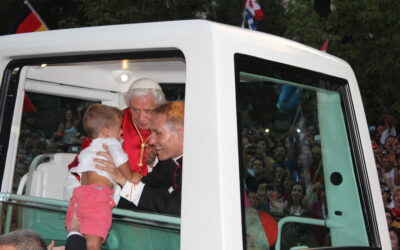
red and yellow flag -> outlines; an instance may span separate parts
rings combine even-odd
[[[13,25],[10,33],[24,33],[31,32],[42,31],[49,30],[45,24],[37,13],[28,1],[29,0],[25,0],[23,5],[18,16]],[[27,93],[24,95],[23,112],[37,112],[37,109],[29,97]]]
[[[9,33],[24,33],[29,32],[44,31],[49,29],[47,27],[40,17],[27,0],[25,1],[24,2],[22,9],[21,7],[20,13],[15,22],[12,31]]]

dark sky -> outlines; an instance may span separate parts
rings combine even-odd
[[[61,18],[65,18],[76,13],[78,9],[77,5],[77,1],[73,0],[29,0],[30,3],[45,23],[50,29],[54,29],[57,27],[57,23]],[[21,9],[23,5],[24,0],[0,0],[0,35],[10,34],[9,33],[13,24],[17,19],[18,15],[21,13]]]
[[[0,3],[0,35],[3,35],[8,34],[15,19],[17,17],[18,11],[23,1],[19,0],[11,1],[13,0],[1,0]]]

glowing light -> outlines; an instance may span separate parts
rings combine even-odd
[[[121,82],[125,82],[128,81],[129,77],[126,73],[124,73],[120,75],[120,78]]]
[[[122,61],[122,68],[123,70],[127,70],[129,67],[129,60],[125,59],[123,60]]]
[[[301,133],[301,131],[298,127],[296,130],[297,133]]]
[[[269,128],[266,128],[265,131],[265,133],[269,133],[270,132]]]
[[[43,68],[47,66],[47,64],[41,64],[42,69]]]
[[[125,70],[116,70],[112,72],[112,77],[116,83],[120,84],[124,84],[132,82],[133,76],[131,71]]]

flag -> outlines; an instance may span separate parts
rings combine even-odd
[[[24,97],[23,108],[23,112],[37,112],[37,108],[36,108],[27,94],[25,94]]]
[[[327,52],[329,41],[329,39],[327,39],[324,43],[320,50],[324,52]]]
[[[265,17],[263,12],[256,0],[246,0],[245,2],[245,6],[243,14],[243,18],[242,27],[244,27],[244,22],[246,21],[248,25],[248,28],[252,30],[256,30],[256,26],[254,20],[261,20]]]
[[[245,10],[245,18],[247,22],[249,29],[254,30],[256,30],[257,29],[252,15],[251,14],[246,8]]]
[[[246,0],[245,9],[253,16],[255,20],[261,20],[265,17],[263,12],[260,6],[257,2],[256,0]]]
[[[278,99],[277,106],[278,110],[279,110],[284,113],[291,111],[298,107],[300,98],[301,96],[302,89],[294,86],[286,85],[282,85]]]
[[[18,16],[13,25],[10,33],[22,33],[48,30],[47,26],[46,25],[42,20],[35,10],[33,8],[30,3],[26,0],[23,5]]]
[[[17,18],[13,25],[10,33],[23,33],[40,31],[49,30],[45,24],[37,13],[31,5],[27,0],[25,0],[23,5]],[[23,112],[37,112],[37,109],[27,94],[25,94],[24,97],[23,108]]]

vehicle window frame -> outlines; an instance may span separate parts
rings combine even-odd
[[[361,200],[361,204],[365,225],[367,229],[367,235],[369,243],[372,247],[380,247],[381,243],[379,238],[379,234],[373,203],[371,199],[371,193],[363,150],[362,148],[360,134],[357,128],[357,123],[349,85],[345,79],[281,63],[238,53],[234,53],[235,82],[237,107],[239,106],[239,95],[238,91],[240,82],[240,72],[244,72],[254,74],[267,76],[293,82],[298,82],[289,75],[284,75],[288,78],[280,78],[273,75],[266,74],[266,69],[268,73],[273,74],[275,69],[281,71],[292,72],[294,76],[298,74],[308,77],[315,80],[307,83],[301,82],[302,85],[336,91],[340,96],[347,135],[352,158],[353,170],[355,173],[358,191]],[[246,233],[245,226],[244,183],[243,178],[244,174],[242,165],[243,161],[243,154],[240,140],[242,128],[239,117],[241,117],[240,110],[237,109],[237,128],[239,160],[241,193],[242,225],[242,231]],[[246,235],[242,232],[243,241],[243,249],[246,249]]]

